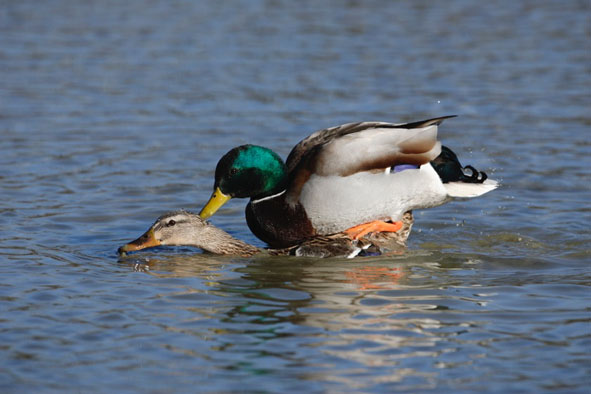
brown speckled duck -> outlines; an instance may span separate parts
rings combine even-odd
[[[291,247],[279,249],[261,249],[235,238],[223,230],[209,223],[198,215],[184,210],[180,210],[162,215],[155,222],[141,237],[119,248],[118,252],[123,255],[127,253],[161,245],[176,246],[192,246],[197,247],[207,252],[219,255],[251,256],[260,253],[268,253],[274,255],[289,255],[307,257],[346,257],[351,258],[360,255],[378,255],[388,251],[403,248],[410,233],[413,222],[412,213],[408,212],[402,218],[403,226],[399,231],[395,232],[372,233],[358,239],[351,239],[346,233],[340,233],[324,236],[316,236]]]

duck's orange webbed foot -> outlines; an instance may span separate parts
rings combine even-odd
[[[369,233],[376,232],[394,232],[398,231],[403,227],[403,223],[400,221],[390,223],[379,220],[355,226],[344,231],[352,239],[357,240]]]

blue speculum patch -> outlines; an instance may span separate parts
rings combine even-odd
[[[418,167],[417,165],[411,164],[399,164],[401,165],[397,165],[392,168],[393,172],[395,173],[410,169],[417,169]]]

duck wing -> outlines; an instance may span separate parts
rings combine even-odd
[[[291,151],[286,161],[287,168],[289,173],[296,169],[304,157],[312,154],[320,147],[340,137],[365,131],[378,128],[391,129],[414,129],[423,128],[434,125],[438,126],[446,119],[455,117],[458,115],[450,115],[416,122],[395,124],[383,122],[363,122],[351,123],[319,130],[299,142]]]
[[[379,171],[400,164],[422,165],[434,160],[441,152],[441,145],[437,140],[437,126],[453,115],[430,119],[417,122],[397,124],[381,122],[364,122],[347,124],[318,131],[298,143],[289,154],[286,164],[288,169],[289,179],[288,197],[291,202],[296,202],[303,185],[312,174],[323,176],[346,176],[365,171]]]

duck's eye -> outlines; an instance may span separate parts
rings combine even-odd
[[[230,175],[234,175],[238,173],[238,168],[234,167],[233,166],[230,170]]]
[[[166,227],[170,227],[175,225],[176,223],[176,221],[171,219],[172,220],[170,220],[166,223]]]

